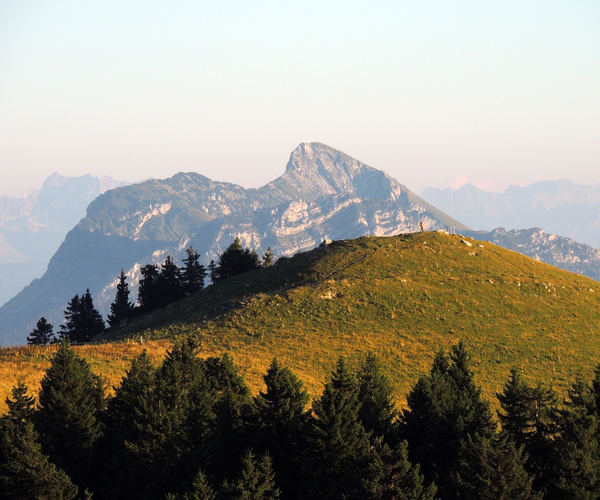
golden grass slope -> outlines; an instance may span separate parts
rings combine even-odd
[[[99,371],[109,373],[114,384],[122,374],[130,354],[117,355],[118,362],[102,352],[141,351],[140,335],[146,345],[157,346],[157,361],[168,346],[167,339],[183,333],[199,336],[204,356],[231,352],[255,393],[263,386],[261,378],[274,355],[296,372],[313,396],[318,394],[340,354],[355,362],[368,351],[376,352],[387,367],[400,403],[419,376],[428,371],[434,352],[464,340],[472,356],[477,379],[489,399],[503,387],[511,367],[522,368],[527,379],[548,381],[562,392],[578,372],[588,377],[600,358],[600,284],[588,278],[572,274],[485,242],[477,242],[441,233],[422,233],[385,237],[371,237],[335,242],[325,249],[308,252],[281,261],[271,268],[252,272],[226,280],[105,337],[119,344],[85,346]],[[20,373],[42,371],[43,362],[31,361],[29,370],[23,360]],[[0,354],[0,374],[4,377],[7,354]]]

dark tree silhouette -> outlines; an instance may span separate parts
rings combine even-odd
[[[140,309],[144,312],[150,312],[156,310],[161,305],[161,299],[159,285],[159,274],[157,266],[153,264],[147,264],[140,269],[141,277],[138,292],[138,301]]]
[[[383,367],[379,359],[373,353],[369,353],[360,365],[358,374],[359,388],[359,401],[361,405],[359,413],[359,417],[366,431],[372,433],[372,438],[383,437],[386,443],[391,439],[394,428],[393,424],[398,414],[395,406],[391,384],[383,372]]]
[[[110,307],[110,313],[107,318],[110,328],[117,328],[123,320],[129,318],[133,313],[134,305],[128,301],[130,294],[127,282],[127,278],[122,268],[119,278],[114,301]]]
[[[360,458],[369,448],[368,435],[361,423],[358,416],[360,409],[358,382],[347,366],[344,358],[340,358],[329,382],[327,382],[321,397],[313,402],[313,417],[310,439],[310,447],[313,452],[311,474],[313,478],[314,493],[319,497],[354,497],[361,488]]]
[[[159,302],[161,306],[165,306],[173,302],[178,300],[184,296],[180,279],[180,271],[174,262],[171,256],[169,255],[161,266],[161,270],[158,278]]]
[[[260,268],[259,260],[255,251],[247,248],[243,248],[237,236],[234,241],[219,257],[216,275],[217,280],[223,280],[232,276],[256,269]]]
[[[199,263],[200,254],[192,247],[189,247],[186,251],[187,257],[183,260],[184,266],[181,272],[181,286],[185,294],[188,295],[192,294],[200,290],[204,287],[204,282],[207,272],[205,267]]]
[[[42,453],[37,434],[30,419],[33,413],[34,398],[27,395],[27,387],[21,383],[12,390],[13,399],[5,399],[10,411],[0,419],[0,498],[17,500],[28,499],[54,499],[71,500],[76,497],[78,489],[64,472],[51,463],[46,455]]]
[[[272,266],[274,262],[274,254],[272,248],[269,246],[266,251],[262,258],[262,266],[266,268]]]
[[[66,338],[73,342],[88,342],[95,336],[99,334],[105,329],[105,325],[101,315],[94,307],[92,297],[88,288],[83,296],[75,295],[68,304],[65,314],[65,324],[61,325],[61,329],[60,336],[62,340]]]
[[[63,468],[78,485],[87,484],[92,468],[92,446],[101,433],[100,413],[104,406],[104,384],[101,378],[93,374],[87,361],[81,357],[64,341],[53,358],[50,366],[41,382],[41,389],[39,395],[39,406],[34,416],[34,422],[39,433],[44,452],[48,454],[52,462]]]
[[[27,338],[27,343],[30,345],[47,345],[55,341],[53,325],[47,322],[46,318],[42,317],[38,321],[34,330],[30,334]]]
[[[496,427],[488,402],[482,399],[480,389],[474,382],[468,355],[462,342],[453,347],[449,357],[441,350],[436,354],[430,374],[419,379],[407,397],[408,408],[403,411],[401,419],[401,433],[408,441],[412,461],[420,464],[426,481],[435,482],[444,497],[451,495],[453,488],[450,473],[457,461],[461,441],[477,434],[483,437],[491,437]]]

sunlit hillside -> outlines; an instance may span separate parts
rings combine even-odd
[[[313,396],[318,393],[340,354],[355,362],[369,350],[379,355],[387,367],[400,405],[415,380],[428,370],[434,353],[463,339],[472,356],[477,379],[489,399],[503,386],[511,367],[523,368],[526,379],[547,381],[563,392],[578,372],[588,376],[600,359],[600,299],[596,281],[543,264],[517,253],[490,244],[441,233],[422,233],[385,237],[371,237],[335,242],[327,247],[280,260],[270,268],[239,275],[212,286],[161,311],[142,318],[122,330],[105,335],[104,345],[77,347],[91,361],[93,368],[108,378],[112,384],[117,383],[132,356],[146,347],[158,362],[174,335],[189,334],[199,337],[204,357],[230,351],[255,393],[261,388],[261,378],[274,355],[293,369],[304,382]],[[0,355],[3,397],[20,376],[34,388],[48,364],[48,355],[33,354],[33,350],[8,349]]]

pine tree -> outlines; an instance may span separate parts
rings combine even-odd
[[[27,338],[27,343],[30,345],[47,345],[51,343],[55,340],[54,335],[53,325],[47,322],[46,318],[42,317],[38,321],[35,328]]]
[[[302,441],[302,433],[306,430],[307,416],[306,407],[309,397],[300,380],[286,367],[282,368],[275,357],[264,377],[266,392],[261,391],[255,399],[255,419],[253,419],[254,443],[262,452],[269,452],[274,459],[274,467],[280,484],[285,491],[293,492],[297,491],[296,485],[299,457],[301,452],[299,448]]]
[[[168,494],[166,500],[216,500],[217,497],[215,492],[208,482],[207,478],[201,470],[196,475],[191,491],[185,493],[182,495]]]
[[[184,296],[181,284],[180,275],[180,271],[170,255],[169,255],[161,266],[161,271],[158,278],[158,286],[160,298],[160,305],[165,306],[178,300]]]
[[[568,391],[569,398],[565,402],[565,408],[559,412],[558,425],[559,432],[553,444],[556,450],[553,470],[549,487],[544,498],[560,500],[566,498],[600,498],[600,448],[598,440],[600,429],[596,409],[595,397],[588,385],[579,377]]]
[[[144,312],[150,312],[160,308],[161,300],[159,285],[159,275],[157,266],[152,264],[147,264],[140,269],[141,277],[138,290],[138,302],[140,309]]]
[[[279,498],[280,492],[276,486],[274,480],[275,476],[272,467],[270,456],[265,453],[257,463],[252,452],[248,451],[242,460],[243,464],[243,468],[239,478],[230,484],[226,482],[223,488],[227,496],[233,500],[275,500]]]
[[[72,340],[77,337],[81,328],[81,301],[78,293],[69,302],[65,311],[64,312],[65,321],[60,327],[59,340]]]
[[[281,368],[276,358],[274,358],[266,374],[263,378],[266,386],[266,392],[261,391],[255,399],[255,404],[260,417],[261,426],[270,429],[273,433],[274,441],[278,441],[282,434],[287,434],[303,420],[306,414],[305,408],[309,397],[300,380],[286,367]]]
[[[61,338],[69,340],[73,342],[88,342],[95,336],[101,333],[105,327],[103,319],[99,312],[95,309],[89,289],[87,289],[85,294],[80,298],[78,294],[74,296],[68,304],[65,314],[65,324],[61,325]]]
[[[212,437],[209,454],[211,458],[211,472],[218,483],[230,476],[235,468],[235,461],[231,461],[233,457],[240,457],[250,444],[250,439],[246,432],[246,424],[249,416],[254,412],[252,395],[243,378],[238,371],[230,355],[226,353],[220,358],[208,358],[204,363],[204,369],[207,377],[216,395],[215,412],[216,416],[214,433]]]
[[[360,467],[359,460],[368,448],[368,435],[361,423],[358,416],[360,410],[359,395],[359,388],[356,378],[347,367],[344,358],[340,358],[330,380],[326,385],[320,398],[312,403],[314,416],[311,435],[311,447],[314,452],[313,465],[314,482],[319,496],[326,498],[335,492],[338,497],[345,495],[354,496],[360,487],[360,474],[356,473]]]
[[[437,491],[436,487],[433,483],[428,486],[424,486],[424,477],[420,474],[419,465],[414,466],[408,459],[408,443],[404,440],[397,449],[393,450],[379,438],[375,438],[370,450],[370,454],[368,466],[362,482],[363,490],[361,497],[370,500],[433,500]]]
[[[393,424],[398,414],[395,406],[391,384],[383,372],[383,368],[379,359],[373,353],[369,353],[359,367],[358,379],[359,383],[359,399],[360,405],[359,418],[366,430],[371,433],[372,437],[385,437],[384,441],[388,443],[393,433]]]
[[[208,273],[210,280],[210,284],[215,284],[218,280],[218,272],[217,265],[214,260],[211,260],[208,266]]]
[[[208,438],[214,423],[214,391],[204,372],[202,362],[197,356],[197,345],[190,337],[177,340],[152,378],[152,387],[149,392],[144,381],[151,375],[147,365],[137,373],[143,378],[132,384],[124,382],[123,389],[118,391],[116,397],[120,399],[117,406],[125,415],[131,411],[135,412],[134,427],[127,430],[126,443],[129,462],[133,464],[133,484],[126,485],[127,490],[133,489],[130,498],[146,498],[174,491],[182,484],[186,484],[207,461]]]
[[[235,275],[259,268],[260,266],[258,257],[255,251],[247,248],[243,248],[238,237],[236,237],[233,243],[219,256],[216,276],[217,280],[222,280]]]
[[[265,268],[270,267],[273,265],[274,261],[274,253],[271,247],[269,246],[266,251],[262,258],[262,266]]]
[[[469,435],[474,436],[490,437],[494,433],[495,426],[488,403],[482,400],[480,389],[475,385],[470,367],[469,357],[462,342],[453,347],[448,358],[442,350],[437,353],[429,376],[421,377],[407,397],[408,408],[401,415],[401,433],[408,442],[412,460],[420,465],[427,481],[435,482],[443,496],[451,495],[452,488],[450,472],[456,463],[461,440],[465,440]]]
[[[88,342],[92,340],[92,338],[104,331],[105,325],[101,315],[95,307],[89,290],[88,288],[80,301],[80,332],[75,340],[79,341]]]
[[[491,500],[520,500],[541,499],[541,494],[532,493],[532,480],[524,466],[523,448],[517,448],[512,440],[505,434],[500,437],[487,437],[467,435],[466,440],[462,440],[458,456],[458,463],[453,474],[454,487],[458,498],[469,500],[478,500],[483,498]]]
[[[64,469],[77,484],[87,481],[92,459],[92,446],[101,433],[99,416],[104,406],[104,384],[100,377],[93,374],[88,363],[71,349],[67,342],[62,342],[42,380],[39,396],[39,406],[34,416],[36,428],[40,434],[40,439],[44,452],[48,454],[53,463]]]
[[[181,273],[181,282],[184,293],[188,295],[195,293],[203,288],[207,272],[205,267],[199,263],[200,254],[192,247],[189,247],[186,251],[187,256],[183,261],[184,263],[184,267]]]
[[[502,393],[497,395],[501,408],[499,416],[503,431],[510,435],[518,447],[523,446],[528,457],[526,464],[527,470],[534,479],[533,487],[534,491],[541,491],[550,480],[552,465],[555,461],[553,444],[558,431],[556,423],[558,417],[557,398],[553,390],[540,385],[531,387],[524,383],[516,370],[511,370],[511,376]]]
[[[34,398],[27,395],[27,388],[22,382],[12,390],[13,400],[7,398],[6,402],[10,411],[0,419],[0,494],[2,498],[18,500],[29,499],[70,500],[76,497],[78,489],[64,472],[48,461],[48,457],[42,454],[41,447],[37,440],[37,435],[30,419],[33,412]]]
[[[155,411],[154,390],[156,371],[145,349],[142,354],[133,359],[130,367],[120,385],[114,388],[115,394],[108,402],[105,414],[105,432],[100,444],[101,452],[104,458],[102,473],[104,479],[98,487],[101,496],[117,500],[124,499],[143,498],[148,492],[146,488],[149,465],[155,461],[154,449],[156,433],[155,429],[160,426],[160,419]],[[144,442],[149,445],[144,448]]]
[[[118,328],[122,321],[132,316],[134,308],[133,304],[129,302],[129,298],[130,294],[127,282],[127,277],[122,269],[119,277],[114,301],[110,307],[110,313],[107,318],[110,328]]]
[[[501,406],[501,411],[497,414],[503,430],[509,434],[518,446],[523,446],[529,441],[531,433],[533,432],[531,419],[532,419],[530,402],[531,396],[531,389],[522,379],[520,372],[513,368],[510,373],[510,377],[504,388],[504,391],[496,396]]]

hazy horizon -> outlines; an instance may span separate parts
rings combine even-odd
[[[211,5],[183,0],[173,5],[154,1],[93,4],[62,0],[46,3],[27,1],[0,4],[0,194],[15,197],[38,187],[53,171],[66,176],[105,175],[127,182],[170,177],[180,171],[194,171],[216,180],[234,182],[245,187],[259,187],[282,174],[291,151],[302,142],[322,142],[392,176],[418,194],[426,187],[458,186],[466,181],[486,190],[502,191],[510,184],[525,186],[537,181],[567,178],[579,184],[600,185],[600,3],[582,1],[481,3],[472,1],[408,3],[386,1],[367,6],[358,2],[303,2],[289,5],[271,1],[257,5],[233,1]]]

